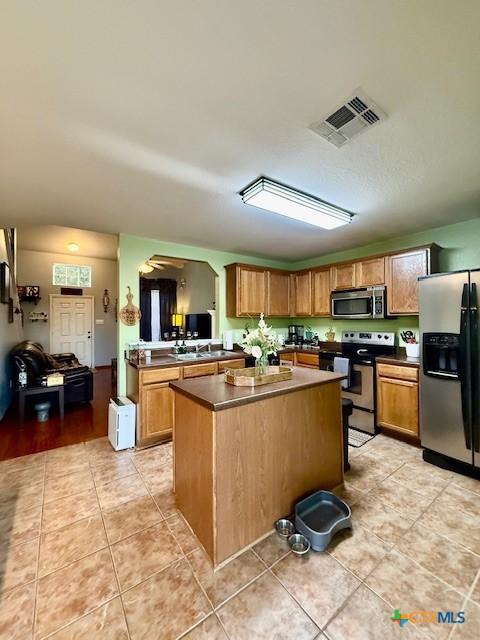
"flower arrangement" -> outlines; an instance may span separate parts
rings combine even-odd
[[[268,364],[268,355],[272,354],[276,355],[277,351],[280,347],[280,343],[277,334],[273,332],[272,327],[267,325],[264,319],[264,314],[261,313],[257,329],[251,330],[247,328],[244,338],[241,344],[246,354],[251,355],[256,359],[256,367],[259,375],[266,372]]]

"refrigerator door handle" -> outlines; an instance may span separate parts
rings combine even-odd
[[[472,282],[470,296],[470,332],[471,354],[471,387],[473,391],[471,400],[472,404],[472,430],[474,451],[480,454],[480,409],[478,391],[480,382],[478,340],[479,333],[478,316],[478,305],[477,284]]]
[[[469,365],[467,359],[468,355],[467,344],[467,340],[469,321],[469,286],[466,282],[463,286],[461,302],[460,325],[460,361],[458,364],[458,369],[461,392],[461,404],[465,443],[468,450],[472,450],[472,445],[471,432],[469,427],[470,403],[468,384],[468,373]]]

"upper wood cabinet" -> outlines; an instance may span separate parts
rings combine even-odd
[[[332,290],[351,289],[355,287],[355,263],[349,263],[345,264],[333,265],[330,269],[330,281]]]
[[[253,266],[238,264],[234,264],[226,266],[227,288],[227,316],[231,317],[246,316],[256,316],[265,311],[266,305],[266,274],[263,268]]]
[[[227,317],[257,316],[263,311],[267,316],[278,317],[330,316],[330,291],[386,285],[387,312],[389,316],[418,314],[418,277],[436,272],[439,246],[432,244],[396,253],[387,253],[349,262],[321,266],[308,270],[292,272],[237,263],[226,266],[227,282]]]
[[[330,280],[330,268],[323,269],[312,271],[312,316],[330,316],[330,295],[331,291]]]
[[[290,272],[284,272],[271,270],[267,270],[266,274],[267,282],[267,302],[265,311],[267,316],[290,317],[290,308],[291,296],[290,285],[291,283]]]
[[[385,283],[385,257],[376,257],[374,258],[360,261],[355,263],[355,287],[366,287],[386,284]]]
[[[386,266],[387,308],[389,315],[407,315],[418,314],[419,310],[418,305],[418,278],[426,275],[431,272],[431,260],[433,256],[430,248],[421,248],[421,249],[388,256]]]
[[[293,290],[292,299],[293,297],[293,314],[296,316],[312,316],[312,275],[310,271],[300,272],[292,274]]]

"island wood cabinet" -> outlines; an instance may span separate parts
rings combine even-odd
[[[433,272],[437,268],[432,269],[432,261],[436,260],[429,247],[418,250],[387,256],[386,282],[387,290],[387,307],[389,315],[410,315],[419,313],[418,302],[418,278]]]
[[[137,416],[136,447],[150,446],[159,442],[171,439],[174,423],[174,395],[169,383],[171,381],[213,375],[217,373],[223,373],[226,368],[241,368],[245,366],[245,358],[240,358],[174,367],[154,368],[156,367],[139,369],[127,363],[127,396],[136,403]]]
[[[377,399],[378,411],[377,424],[407,435],[419,437],[419,384],[418,379],[419,371],[417,367],[403,366],[378,363],[377,368]]]

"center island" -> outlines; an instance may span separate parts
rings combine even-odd
[[[293,367],[293,379],[255,387],[237,387],[226,383],[222,375],[170,382],[175,393],[174,448],[174,481],[177,506],[187,521],[216,567],[271,532],[275,521],[291,512],[295,503],[302,497],[318,489],[331,489],[343,482],[343,443],[340,383],[344,375],[324,371]]]

